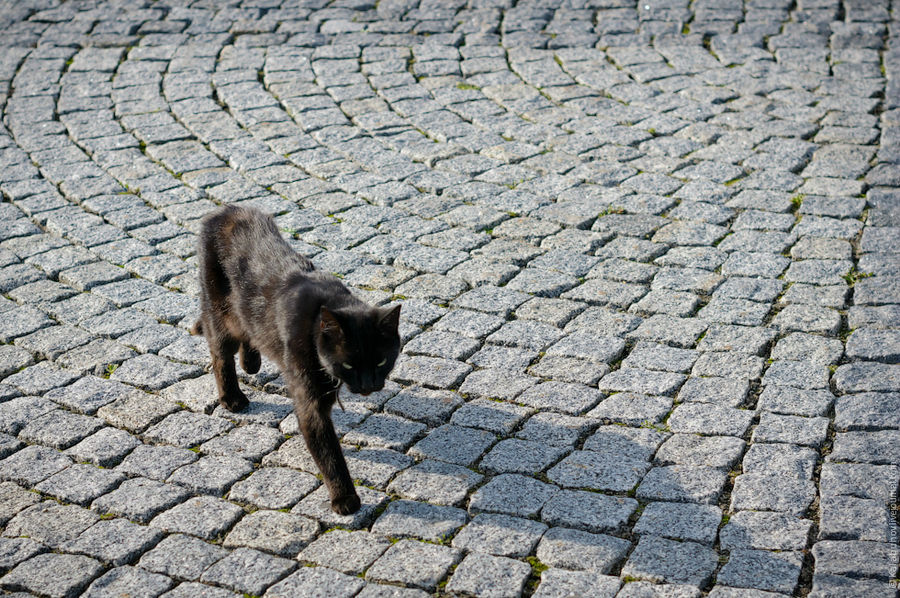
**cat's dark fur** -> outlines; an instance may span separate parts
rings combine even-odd
[[[239,352],[241,367],[250,375],[259,371],[261,353],[279,366],[294,403],[301,432],[329,490],[332,509],[339,514],[353,513],[360,505],[329,415],[343,381],[351,392],[366,394],[380,390],[399,353],[398,319],[400,307],[374,308],[356,298],[336,277],[317,271],[309,260],[293,251],[280,235],[272,218],[254,209],[227,206],[204,218],[198,247],[200,271],[201,315],[194,330],[207,338],[221,405],[238,412],[249,404],[239,387],[233,355]]]

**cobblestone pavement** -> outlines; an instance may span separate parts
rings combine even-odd
[[[0,589],[48,596],[416,598],[428,595],[642,597],[896,596],[898,549],[896,510],[900,460],[900,51],[896,40],[900,8],[884,0],[371,0],[0,1],[0,433]],[[231,414],[216,406],[205,341],[187,334],[198,310],[194,237],[203,214],[225,202],[269,210],[295,247],[375,303],[402,302],[403,353],[386,391],[367,397],[346,394],[334,417],[364,504],[355,516],[335,516],[300,435],[281,378],[270,364],[244,380],[253,401],[249,413]]]

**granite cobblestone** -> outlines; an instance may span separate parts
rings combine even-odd
[[[0,14],[0,294],[0,590],[56,597],[133,593],[150,596],[456,596],[896,596],[897,528],[889,520],[900,464],[900,298],[897,234],[900,229],[896,17],[889,2],[445,2],[176,2],[168,3],[40,0],[12,4]],[[333,515],[275,367],[242,378],[252,408],[237,415],[217,407],[204,339],[189,336],[199,293],[195,237],[204,214],[227,202],[268,210],[291,245],[374,303],[402,302],[403,353],[384,392],[363,397],[346,394],[332,416],[364,507],[350,518]]]

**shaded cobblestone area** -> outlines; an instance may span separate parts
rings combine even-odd
[[[896,597],[898,571],[897,494],[900,474],[900,104],[899,8],[886,0],[138,0],[0,1],[0,525],[0,590],[42,596],[414,598],[435,595],[502,597]],[[282,380],[270,363],[244,379],[251,409],[235,415],[216,405],[205,342],[187,333],[198,312],[194,237],[202,215],[227,202],[268,210],[293,246],[375,303],[401,302],[404,351],[385,391],[366,397],[344,394],[333,416],[364,506],[354,516],[335,516],[297,427]]]

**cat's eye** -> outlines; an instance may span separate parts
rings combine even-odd
[[[385,365],[386,363],[386,359],[382,359],[377,365],[377,367],[381,367]]]
[[[342,367],[347,370],[352,370],[353,368],[353,366],[345,362],[346,363],[342,363]]]

